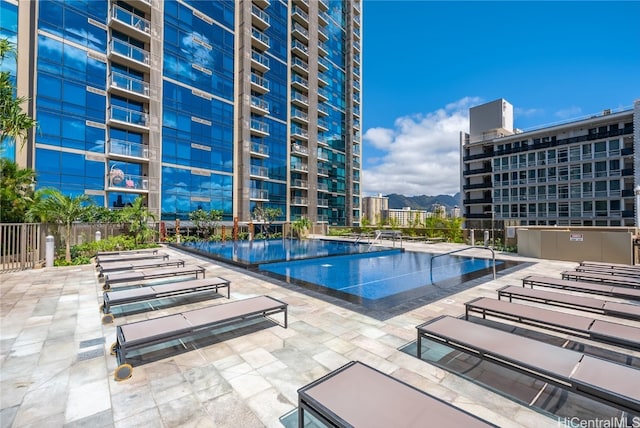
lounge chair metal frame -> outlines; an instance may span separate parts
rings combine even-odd
[[[571,295],[563,293],[552,292],[515,286],[506,286],[497,290],[499,301],[503,297],[508,298],[510,302],[514,299],[517,299],[573,309],[615,317],[636,320],[640,320],[640,305],[621,303],[587,297]]]
[[[160,253],[156,251],[152,253],[144,253],[122,254],[105,255],[101,256],[96,256],[95,261],[97,267],[99,267],[101,264],[122,261],[145,260],[157,259],[161,259],[165,260],[169,259],[169,254],[165,253]]]
[[[230,281],[220,277],[214,277],[212,278],[181,281],[147,286],[133,289],[113,291],[105,291],[103,294],[103,303],[100,308],[104,315],[102,319],[103,324],[112,323],[115,317],[110,311],[113,306],[123,305],[165,298],[183,296],[212,291],[218,293],[220,288],[227,288],[227,299],[230,299]]]
[[[104,277],[104,274],[108,272],[127,271],[127,270],[144,269],[164,267],[175,267],[177,268],[185,266],[185,261],[180,259],[168,260],[169,259],[159,260],[159,259],[155,261],[151,260],[142,260],[124,261],[104,263],[98,267],[99,271],[99,278]]]
[[[529,286],[531,289],[535,286],[559,289],[564,290],[619,298],[633,300],[640,300],[640,290],[629,287],[609,285],[587,282],[558,279],[556,278],[532,275],[522,279],[522,283],[523,287]]]
[[[589,273],[605,275],[609,275],[615,277],[627,277],[636,278],[640,277],[640,271],[633,271],[618,269],[613,269],[604,267],[584,266],[581,265],[574,268],[576,272],[585,273]]]
[[[249,319],[264,317],[287,329],[288,323],[287,308],[288,304],[269,296],[264,295],[255,297],[193,310],[180,313],[118,326],[116,332],[116,342],[111,345],[111,354],[116,356],[116,360],[119,365],[114,374],[115,380],[125,380],[131,377],[133,369],[126,361],[127,354],[132,351],[161,343],[184,338],[209,329],[218,328]],[[260,309],[234,312],[235,308],[250,305],[255,302],[262,305]],[[278,313],[284,313],[284,323],[274,320],[271,316]],[[204,313],[210,314],[211,321],[201,321]],[[134,336],[133,343],[127,342],[127,335]],[[141,336],[143,330],[148,336]]]
[[[563,333],[573,334],[584,338],[630,348],[640,349],[640,329],[627,325],[613,323],[593,318],[570,314],[565,314],[541,308],[516,304],[500,300],[496,300],[480,297],[465,303],[465,319],[468,320],[470,314],[478,313],[485,319],[490,316]],[[611,332],[617,330],[624,335],[618,336],[612,335]],[[630,335],[635,335],[635,339],[628,339]],[[526,311],[526,314],[519,312],[519,310]]]
[[[352,427],[356,424],[369,427],[408,426],[439,426],[446,423],[448,426],[483,427],[495,426],[467,412],[359,361],[352,361],[314,381],[298,390],[298,427],[305,427],[304,415],[307,411],[327,426],[334,427]],[[414,405],[408,406],[411,410],[406,415],[392,405],[392,401],[408,397]],[[339,405],[343,409],[336,409],[335,403],[330,403],[331,399],[345,403],[350,403],[350,406]],[[326,397],[328,391],[333,389],[332,397]],[[351,388],[346,385],[357,385],[361,388]],[[320,399],[317,395],[324,395],[326,399]]]
[[[588,272],[568,271],[564,271],[561,273],[562,279],[569,280],[582,281],[606,284],[608,285],[625,286],[637,288],[640,288],[640,277],[615,276],[604,273],[600,274]]]
[[[206,269],[201,266],[185,266],[185,267],[173,269],[171,268],[166,268],[155,270],[146,271],[142,270],[134,270],[122,272],[105,274],[104,281],[103,290],[107,291],[111,289],[112,285],[120,283],[125,283],[135,281],[143,281],[151,279],[163,278],[186,275],[195,275],[197,279],[201,273],[204,279],[206,275]]]
[[[591,261],[582,261],[579,266],[590,267],[597,267],[605,269],[618,270],[634,271],[640,274],[640,265],[633,265],[616,263],[612,263]]]
[[[431,340],[510,369],[558,386],[633,414],[637,413],[640,406],[640,391],[637,387],[640,382],[640,370],[539,341],[448,316],[443,315],[417,326],[417,355],[421,358],[423,339]],[[504,343],[500,350],[492,349],[495,343]]]

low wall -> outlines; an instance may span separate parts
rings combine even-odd
[[[582,228],[561,228],[543,229],[522,227],[517,229],[517,239],[518,255],[529,257],[578,262],[586,260],[614,263],[633,264],[637,257],[634,248],[634,230],[625,228],[610,230],[597,230]]]

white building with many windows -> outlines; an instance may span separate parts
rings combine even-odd
[[[612,226],[636,226],[636,202],[635,190],[640,184],[640,100],[636,101],[633,108],[615,112],[608,110],[588,118],[525,132],[513,128],[513,107],[503,98],[470,109],[470,133],[461,133],[461,184],[462,214],[467,220],[467,227],[480,227],[493,219],[503,225]]]

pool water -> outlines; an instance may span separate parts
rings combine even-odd
[[[258,271],[277,275],[286,281],[313,284],[327,289],[373,301],[435,284],[444,283],[461,278],[470,273],[492,269],[492,261],[487,259],[455,256],[440,256],[433,263],[433,273],[430,272],[432,253],[404,251],[395,251],[382,254],[363,254],[333,257],[321,260],[302,260],[284,263],[261,264]],[[501,262],[496,261],[496,267]]]
[[[241,241],[213,242],[194,242],[184,243],[180,247],[209,257],[249,267],[255,267],[259,264],[266,263],[323,257],[338,255],[353,254],[387,251],[392,250],[387,247],[370,246],[369,244],[356,244],[352,242],[311,239],[301,240],[278,239],[270,240]]]

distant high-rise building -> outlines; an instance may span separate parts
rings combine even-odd
[[[363,199],[363,218],[366,218],[370,225],[377,225],[382,224],[383,220],[383,212],[386,212],[388,209],[388,205],[389,199],[381,194],[377,196],[365,196]]]
[[[513,107],[506,100],[500,99],[470,109],[470,133],[461,133],[461,193],[463,201],[463,215],[469,228],[487,227],[486,221],[497,221],[504,225],[612,226],[637,227],[635,211],[639,209],[636,205],[635,189],[640,188],[640,101],[636,101],[632,109],[614,112],[608,109],[591,117],[524,132],[513,128]]]
[[[66,194],[88,194],[100,205],[117,209],[142,196],[150,210],[163,220],[184,219],[197,208],[223,210],[225,220],[249,221],[256,207],[282,209],[281,221],[308,217],[312,222],[336,225],[359,225],[361,216],[361,2],[325,0],[228,0],[206,1],[182,0],[136,0],[32,1],[0,0],[2,15],[2,35],[16,42],[19,54],[17,80],[18,92],[32,99],[26,110],[39,121],[39,128],[30,134],[24,149],[15,153],[18,164],[36,169],[38,187],[56,187]]]

